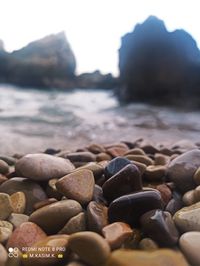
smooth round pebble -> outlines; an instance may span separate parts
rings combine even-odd
[[[8,258],[8,255],[6,250],[2,244],[0,242],[0,265],[2,266],[6,266],[6,262]]]
[[[21,214],[13,213],[8,217],[8,221],[15,227],[13,228],[19,227],[22,223],[27,222],[28,222],[29,218],[29,216],[24,214]]]
[[[8,218],[8,217],[13,211],[12,204],[10,198],[10,196],[8,194],[4,193],[0,193],[0,220],[4,220]]]
[[[80,258],[82,260],[92,266],[96,266],[105,265],[106,262],[110,254],[110,248],[106,240],[98,234],[97,233],[86,231],[88,232],[81,232],[70,235],[69,240],[69,246],[71,250],[77,254]]]
[[[124,157],[117,157],[115,158],[110,161],[109,162],[106,166],[105,169],[105,175],[106,179],[107,179],[113,176],[114,175],[127,165],[131,163],[131,161]]]
[[[86,219],[85,214],[86,213],[82,212],[77,215],[71,218],[66,224],[59,232],[59,234],[67,234],[69,235],[77,232],[86,231]]]
[[[9,172],[9,168],[8,164],[4,161],[0,159],[0,174],[7,174]]]
[[[20,191],[21,192],[17,192],[11,195],[10,198],[13,209],[14,214],[15,213],[19,213],[23,214],[25,210],[26,206],[26,198],[24,193]]]
[[[10,228],[4,227],[0,227],[0,243],[5,243],[11,235],[12,234],[12,230]]]

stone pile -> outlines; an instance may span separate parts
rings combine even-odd
[[[22,155],[17,154],[12,157],[0,155],[0,266],[53,266],[57,265],[70,266],[130,266],[134,265],[147,266],[152,265],[156,266],[167,265],[175,266],[200,265],[199,247],[200,243],[200,151],[198,143],[190,145],[184,142],[170,147],[149,144],[142,140],[132,142],[124,142],[108,145],[91,144],[87,147],[73,152],[65,150],[58,153],[50,148],[51,154],[43,153]]]

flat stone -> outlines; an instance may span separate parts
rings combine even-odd
[[[200,242],[200,232],[187,232],[182,235],[179,240],[179,243],[181,250],[185,256],[191,264],[192,265],[197,266],[195,265],[200,265],[200,254],[199,250]]]
[[[6,250],[2,244],[0,242],[0,265],[2,266],[6,266],[7,258],[8,260],[8,255]]]
[[[127,158],[123,157],[117,157],[113,159],[107,164],[107,166],[105,168],[105,175],[106,179],[107,179],[113,176],[114,175],[127,165],[131,163]]]
[[[88,204],[87,209],[86,215],[87,217],[87,226],[90,231],[93,231],[98,233],[101,234],[102,230],[102,228],[108,224],[108,208],[104,205],[103,204],[92,201]]]
[[[46,237],[46,235],[44,231],[38,226],[35,224],[31,222],[26,222],[24,223],[23,223],[18,227],[14,230],[7,243],[7,248],[12,247],[14,248],[15,247],[19,248],[20,250],[24,247],[30,247],[35,243],[41,240]]]
[[[167,175],[169,179],[173,181],[181,192],[185,192],[194,188],[195,188],[195,183],[193,177],[196,171],[200,165],[200,150],[195,149],[190,151],[189,151],[181,155],[180,155],[170,162],[167,169]]]
[[[176,212],[173,218],[177,227],[179,228],[181,232],[196,231],[200,231],[200,202],[197,203],[192,205],[188,207],[185,207]]]
[[[35,223],[41,227],[47,234],[52,234],[56,233],[61,230],[64,226],[69,220],[69,219],[83,211],[82,210],[82,208],[80,204],[76,201],[66,199],[68,200],[63,200],[43,207],[38,209],[30,215],[29,220],[30,221]]]
[[[106,240],[98,234],[93,232],[81,232],[70,235],[69,240],[69,248],[78,255],[83,262],[87,263],[92,266],[96,266],[105,265],[106,262],[110,254],[110,248]]]
[[[0,186],[0,192],[9,193],[7,194],[11,195],[16,192],[20,191],[24,193],[26,198],[26,203],[25,214],[30,214],[34,209],[33,207],[36,202],[46,199],[46,195],[44,191],[40,185],[35,182],[25,178],[15,177],[16,178],[12,178],[5,182]]]
[[[137,165],[137,167],[139,170],[141,174],[142,177],[145,172],[147,167],[145,164],[144,164],[140,162],[136,161],[133,160],[133,161],[130,162],[133,163],[136,167]]]
[[[143,250],[150,251],[154,251],[158,249],[159,248],[157,244],[153,239],[149,238],[143,238],[139,243],[139,248]]]
[[[102,187],[98,186],[100,185],[95,184],[94,189],[93,197],[92,200],[98,203],[103,203],[101,204],[107,205],[107,201],[103,195],[103,192]]]
[[[102,187],[104,196],[109,202],[119,197],[133,192],[142,190],[142,183],[140,171],[138,169],[134,164],[128,164],[104,183]]]
[[[144,151],[140,148],[134,148],[129,150],[124,154],[127,155],[146,155]]]
[[[4,227],[0,227],[0,243],[4,243],[5,244],[11,235],[12,234],[12,230],[10,228]]]
[[[68,236],[63,234],[59,234],[61,235],[56,235],[48,236],[35,243],[32,247],[36,249],[37,250],[33,251],[23,252],[28,255],[28,259],[23,259],[23,265],[26,266],[48,266],[63,265],[64,262],[68,260],[69,255],[68,242]],[[46,254],[47,257],[43,258],[38,256],[42,256],[42,254]],[[44,248],[48,248],[45,252],[41,250]],[[32,253],[35,256],[31,256]]]
[[[8,218],[8,217],[13,211],[13,210],[11,202],[10,197],[8,194],[4,193],[0,193],[0,220],[4,220]]]
[[[104,266],[131,266],[135,265],[140,266],[169,266],[167,265],[174,266],[189,266],[183,255],[179,252],[174,251],[169,249],[158,249],[157,251],[153,251],[151,252],[147,251],[129,250],[117,250],[113,252],[112,253],[107,262]]]
[[[0,159],[0,174],[7,174],[9,172],[9,168],[8,164],[4,161]]]
[[[13,213],[8,217],[8,221],[14,226],[14,228],[18,227],[23,223],[28,222],[29,218],[29,216],[24,214],[21,214]]]
[[[18,191],[20,192],[13,193],[10,197],[11,203],[13,208],[13,212],[15,213],[19,213],[23,214],[25,210],[26,204],[26,198],[24,192]]]
[[[157,181],[161,180],[165,177],[166,171],[166,167],[161,165],[149,165],[149,167],[148,165],[144,174],[144,178],[149,181]]]
[[[40,181],[45,181],[54,178],[59,178],[69,173],[74,170],[74,165],[68,160],[50,155],[46,154],[28,154],[17,161],[15,168],[18,175],[21,176],[35,180]]]
[[[82,169],[74,172],[63,177],[57,181],[56,186],[57,190],[61,193],[68,198],[76,200],[82,204],[86,204],[92,200],[94,189],[95,182],[94,177],[92,171],[86,169]]]
[[[164,247],[169,247],[174,246],[177,244],[179,237],[179,233],[174,223],[171,215],[169,212],[165,212],[161,210],[151,210],[142,215],[140,219],[141,224],[143,231],[144,232],[152,239],[161,246]]]
[[[170,157],[159,153],[156,153],[154,156],[154,164],[157,165],[167,165],[169,163],[170,159]]]
[[[128,147],[120,146],[122,147],[118,146],[114,146],[106,149],[107,153],[111,155],[113,157],[123,156],[128,150]]]
[[[108,211],[108,215],[110,223],[116,222],[119,221],[125,222],[129,224],[134,226],[138,226],[139,224],[139,218],[146,212],[153,209],[162,209],[163,204],[162,201],[161,196],[159,192],[155,190],[147,190],[145,191],[137,192],[120,197],[113,201],[109,206]]]
[[[77,215],[71,218],[66,224],[59,232],[59,234],[67,234],[69,235],[77,232],[86,231],[86,219],[85,214],[86,213],[82,212]]]
[[[123,243],[129,239],[131,239],[133,235],[133,231],[129,225],[125,223],[121,222],[116,222],[106,226],[102,229],[102,233],[105,238],[109,244],[111,248],[112,249],[116,249],[121,247]]]

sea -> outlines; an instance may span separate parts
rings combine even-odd
[[[48,148],[63,149],[71,151],[88,145],[91,143],[100,143],[107,144],[116,143],[120,141],[134,141],[142,137],[155,145],[162,143],[168,145],[172,145],[178,141],[183,140],[187,140],[193,142],[200,142],[200,111],[189,111],[166,107],[154,106],[148,104],[136,103],[125,105],[120,104],[112,91],[108,90],[85,89],[63,90],[54,89],[42,90],[30,88],[24,88],[8,85],[0,85],[0,154],[12,155],[17,153],[21,154],[35,152],[41,152]]]

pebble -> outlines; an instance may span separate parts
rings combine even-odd
[[[195,197],[194,190],[190,190],[188,191],[183,195],[182,200],[184,204],[184,205],[189,206],[197,202],[198,200],[195,199]]]
[[[141,174],[141,176],[145,173],[147,166],[145,164],[135,161],[131,161],[131,163],[133,163],[136,167],[137,165],[137,167],[139,170]]]
[[[87,263],[92,266],[100,266],[105,265],[106,262],[110,254],[110,249],[109,245],[105,239],[98,234],[94,232],[91,232],[87,231],[85,232],[81,232],[70,235],[69,240],[69,248],[78,255],[83,262]]]
[[[133,192],[142,190],[142,184],[141,175],[137,167],[133,164],[128,164],[104,183],[102,187],[105,198],[110,202],[119,197]]]
[[[19,192],[13,193],[10,197],[11,203],[13,208],[13,212],[15,213],[19,213],[23,214],[25,210],[26,204],[26,198],[24,193],[20,191]]]
[[[131,163],[127,158],[121,157],[117,157],[113,159],[107,164],[107,166],[105,168],[105,175],[106,179],[107,179],[113,176],[114,175],[122,169],[127,165]]]
[[[113,157],[123,156],[128,150],[128,149],[127,147],[123,147],[116,146],[108,148],[107,148],[106,152],[112,156]]]
[[[156,185],[156,189],[160,192],[162,200],[165,206],[168,204],[172,197],[172,193],[168,186],[166,184],[162,184],[157,186]]]
[[[146,166],[153,165],[153,160],[147,156],[141,155],[127,155],[126,158],[132,161],[137,161],[146,165]]]
[[[0,228],[3,227],[9,229],[11,231],[13,231],[13,227],[12,223],[8,222],[10,221],[0,220]]]
[[[69,173],[74,170],[74,165],[68,160],[50,155],[46,154],[28,154],[18,160],[15,166],[16,172],[18,175],[38,181],[45,181],[54,178],[59,178]]]
[[[2,160],[8,164],[10,166],[14,165],[16,163],[16,159],[12,157],[1,154],[0,156],[0,160]]]
[[[86,219],[85,214],[86,213],[82,212],[77,215],[71,218],[66,224],[59,232],[59,234],[67,234],[69,235],[77,232],[86,231]]]
[[[89,151],[95,154],[98,154],[106,151],[106,150],[102,145],[94,143],[91,144],[87,147],[88,151]]]
[[[34,204],[34,208],[35,210],[40,208],[51,204],[57,202],[57,199],[53,198],[50,198],[46,199],[42,201],[38,202]]]
[[[132,238],[133,235],[133,231],[129,225],[125,223],[121,222],[116,222],[106,226],[102,229],[102,233],[105,238],[109,244],[112,250],[115,249],[120,248],[125,241]]]
[[[197,186],[194,191],[194,196],[195,202],[196,202],[200,201],[200,186]]]
[[[144,151],[142,149],[138,148],[134,148],[129,150],[124,154],[127,155],[146,155]]]
[[[24,214],[12,213],[8,218],[8,220],[14,227],[15,228],[19,227],[22,223],[27,222],[28,222],[29,218],[29,216]]]
[[[92,152],[82,151],[84,152],[79,152],[69,153],[65,154],[64,158],[66,158],[70,160],[70,161],[74,163],[75,162],[84,162],[84,163],[96,161],[96,158],[95,154],[91,153]]]
[[[195,232],[195,231],[193,232],[189,232],[185,233],[180,237],[179,242],[179,243],[181,250],[190,263],[195,266],[200,265],[200,254],[199,250],[200,242],[200,232]]]
[[[179,237],[179,233],[177,230],[171,215],[169,212],[165,212],[161,210],[157,209],[158,210],[152,210],[147,212],[141,216],[140,221],[142,226],[143,232],[144,232],[152,239],[161,246],[164,247],[169,247],[174,246],[177,244]]]
[[[9,168],[8,164],[4,161],[0,159],[0,174],[7,174],[9,172]]]
[[[46,195],[43,189],[40,185],[35,182],[25,178],[15,177],[14,177],[3,183],[0,187],[0,192],[4,192],[10,194],[10,195],[16,192],[20,191],[24,193],[26,198],[26,203],[25,214],[29,214],[28,215],[35,209],[33,207],[36,202],[46,199]]]
[[[200,202],[197,203],[192,205],[188,207],[185,207],[176,212],[173,218],[177,227],[178,227],[181,232],[196,231],[200,231]]]
[[[6,241],[7,243],[7,241],[11,235],[12,234],[12,230],[10,228],[6,227],[0,227],[0,243],[4,243],[4,245]]]
[[[86,215],[87,217],[87,226],[90,231],[93,231],[98,233],[101,234],[102,230],[102,228],[108,224],[108,208],[104,205],[103,204],[92,201],[88,204],[87,209]]]
[[[104,152],[100,153],[96,155],[96,160],[97,162],[106,161],[110,161],[112,158],[110,155]]]
[[[103,203],[101,204],[107,205],[107,202],[103,195],[103,191],[101,187],[99,185],[95,184],[93,196],[92,200],[98,203]]]
[[[108,212],[109,221],[112,223],[113,222],[120,221],[125,222],[131,225],[138,226],[141,215],[150,210],[155,209],[162,209],[163,204],[162,201],[161,196],[159,192],[155,190],[147,190],[145,191],[137,192],[120,197],[115,200],[109,205]]]
[[[81,204],[86,204],[92,200],[94,189],[95,182],[94,177],[92,171],[86,169],[82,169],[74,172],[63,177],[57,181],[56,186],[57,190],[65,196],[70,199],[73,199],[77,201]]]
[[[154,251],[158,249],[159,248],[157,244],[153,239],[149,238],[143,238],[139,243],[139,248],[142,250],[150,251]]]
[[[24,222],[18,227],[14,230],[7,243],[7,248],[12,247],[14,248],[15,247],[19,248],[20,250],[24,247],[30,247],[35,243],[46,237],[46,235],[44,231],[38,226],[35,224],[31,222]]]
[[[170,159],[170,157],[159,153],[156,153],[154,156],[154,164],[157,165],[167,165],[169,163]]]
[[[61,199],[63,195],[57,191],[56,185],[55,184],[57,183],[58,179],[57,179],[53,178],[55,179],[50,179],[48,182],[48,184],[46,188],[46,193],[49,198],[54,198],[58,200],[62,200]]]
[[[194,149],[196,150],[192,150],[180,155],[170,162],[167,169],[167,175],[170,180],[174,182],[179,190],[184,193],[191,189],[195,188],[195,183],[193,177],[194,174],[200,165],[200,150]]]
[[[29,218],[29,221],[33,222],[40,226],[47,234],[52,234],[56,233],[61,230],[64,226],[69,220],[69,219],[83,211],[82,210],[82,208],[80,204],[76,201],[66,199],[68,200],[63,200],[43,207],[38,209],[31,214]]]
[[[13,211],[12,204],[10,198],[10,196],[8,194],[4,193],[0,193],[0,220],[4,220],[8,218],[8,217]]]
[[[167,211],[171,213],[171,215],[174,215],[177,211],[183,207],[183,204],[181,194],[177,193],[178,192],[174,192],[172,193],[173,197],[172,198],[168,203],[165,209],[165,211]]]
[[[94,176],[95,180],[97,180],[102,177],[103,173],[104,173],[104,169],[103,166],[95,162],[90,162],[81,167],[77,168],[77,170],[86,169],[92,171]]]
[[[161,165],[149,165],[149,167],[148,165],[144,174],[144,178],[149,181],[157,181],[161,180],[165,177],[166,171],[166,167]]]
[[[149,251],[127,250],[117,250],[113,252],[112,253],[108,260],[108,262],[104,265],[107,266],[134,266],[132,265],[141,266],[189,266],[183,255],[179,252],[174,251],[169,249],[158,249],[158,250],[150,252]]]
[[[8,255],[6,250],[2,244],[0,242],[0,265],[2,266],[6,266],[7,258],[8,260]]]
[[[195,183],[198,185],[200,185],[200,165],[194,174],[193,178]]]

